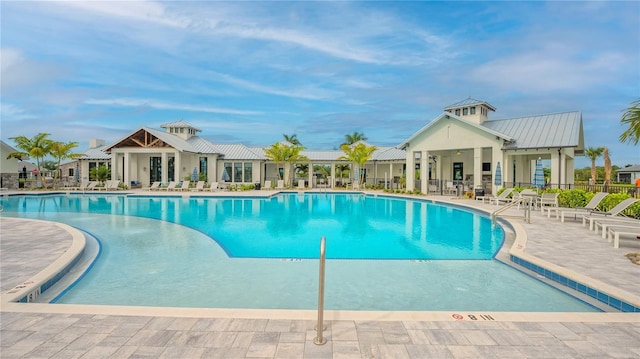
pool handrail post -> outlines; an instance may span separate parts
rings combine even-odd
[[[323,345],[327,342],[323,335],[324,328],[323,319],[324,291],[325,267],[325,261],[326,253],[325,255],[326,239],[322,235],[320,245],[319,272],[319,278],[318,301],[318,316],[316,328],[317,336],[314,340],[314,344],[319,345]]]

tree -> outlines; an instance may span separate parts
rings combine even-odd
[[[107,166],[98,166],[100,167],[95,167],[91,169],[90,174],[91,178],[95,178],[94,179],[103,183],[111,177],[110,170]]]
[[[585,149],[585,156],[586,156],[591,159],[591,176],[592,184],[595,185],[596,181],[596,165],[595,163],[597,158],[601,156],[604,150],[604,148],[600,147],[597,148],[589,147]]]
[[[345,155],[338,158],[342,160],[347,160],[354,163],[356,165],[355,172],[359,174],[358,179],[358,186],[362,185],[364,178],[364,172],[359,170],[364,166],[367,161],[371,159],[373,153],[377,148],[374,146],[368,146],[361,142],[354,145],[343,144],[341,148]]]
[[[278,169],[282,163],[284,166],[284,172],[282,176],[278,170],[278,179],[284,179],[287,185],[289,184],[290,170],[291,165],[297,163],[310,160],[307,157],[301,154],[303,147],[299,145],[295,145],[285,142],[278,142],[271,145],[270,147],[265,149],[265,157],[275,162]]]
[[[10,153],[7,158],[16,158],[20,160],[24,158],[31,158],[36,160],[36,167],[41,176],[40,176],[42,187],[46,187],[46,181],[45,177],[42,173],[41,163],[46,156],[50,154],[52,141],[47,138],[50,135],[46,133],[39,133],[30,139],[25,136],[20,136],[9,138],[15,141],[17,148],[24,152],[18,152]]]
[[[625,142],[629,142],[637,145],[640,139],[640,98],[639,100],[634,101],[630,107],[626,110],[621,120],[621,124],[629,126],[620,136],[619,140],[624,143]]]
[[[283,133],[284,140],[295,146],[299,146],[302,147],[302,146],[301,142],[297,139],[297,135],[295,134],[290,135],[284,134]]]
[[[67,159],[73,159],[78,158],[84,156],[84,154],[76,153],[72,153],[72,150],[78,146],[78,142],[61,143],[63,142],[52,142],[50,154],[57,160],[57,164],[55,173],[54,178],[53,187],[55,187],[56,181],[59,180],[60,174],[60,169],[61,161]]]
[[[607,147],[604,147],[603,153],[604,163],[605,174],[604,189],[603,189],[606,193],[611,181],[611,175],[612,169],[611,160],[609,155],[609,151]]]
[[[264,149],[265,151],[265,157],[271,160],[276,164],[276,168],[278,176],[278,179],[282,179],[279,169],[281,164],[283,165],[285,163],[287,154],[288,146],[281,142],[277,142],[273,144],[268,148]]]
[[[345,137],[345,142],[341,145],[341,149],[345,144],[348,145],[352,145],[360,141],[366,141],[367,139],[364,134],[356,131],[352,134],[346,134]]]

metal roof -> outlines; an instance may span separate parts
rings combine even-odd
[[[625,173],[636,172],[640,172],[640,165],[633,165],[635,166],[624,167],[626,168],[621,168],[617,170],[617,173]]]
[[[373,154],[372,160],[377,161],[385,161],[406,160],[406,151],[400,149],[395,147],[379,147]]]
[[[261,156],[246,146],[241,144],[216,144],[215,146],[220,152],[223,155],[224,159],[235,160],[263,160],[265,157]]]
[[[582,131],[582,117],[579,111],[529,116],[508,119],[487,121],[483,123],[483,127],[508,135],[514,139],[506,148],[511,149],[549,148],[554,147],[575,147],[580,148],[583,146]]]
[[[189,127],[194,129],[197,131],[202,131],[188,122],[183,120],[178,120],[180,121],[176,121],[164,124],[159,127],[164,128],[182,128]]]
[[[444,108],[445,111],[451,109],[463,107],[468,106],[480,105],[484,105],[490,109],[495,112],[496,111],[495,107],[494,107],[487,102],[475,99],[474,99],[470,97],[466,99],[453,104],[448,106]]]
[[[77,159],[84,160],[109,160],[111,157],[109,153],[103,152],[107,149],[107,145],[103,145],[95,148],[91,148],[84,152],[84,156]]]
[[[218,149],[216,145],[205,139],[201,137],[197,136],[192,136],[186,141],[190,144],[196,149],[197,153],[208,154],[217,154],[215,153],[221,154],[222,152]]]
[[[195,153],[199,152],[191,143],[187,141],[176,135],[165,132],[147,127],[141,127],[146,131],[166,143],[182,152],[190,152]]]

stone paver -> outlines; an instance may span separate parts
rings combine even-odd
[[[343,320],[327,321],[325,335],[329,342],[322,346],[313,345],[315,321],[309,320],[233,318],[202,318],[167,316],[40,313],[35,312],[13,312],[3,309],[0,313],[0,357],[5,358],[305,358],[600,358],[640,358],[640,315],[626,314],[637,320],[629,322],[589,321],[581,322],[556,320],[538,321],[431,321],[409,320],[384,321],[366,320]],[[533,213],[532,224],[522,224],[528,235],[527,253],[640,296],[640,266],[632,266],[623,254],[640,250],[640,243],[624,240],[617,251],[606,241],[574,222],[562,223]],[[71,237],[54,225],[39,223],[37,227],[0,217],[0,278],[3,292],[29,278],[56,259],[70,245]],[[467,201],[479,207],[484,205]]]

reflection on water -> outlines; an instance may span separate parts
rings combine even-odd
[[[500,227],[493,228],[488,218],[477,213],[448,206],[436,205],[423,201],[357,194],[296,194],[280,194],[269,198],[153,197],[129,197],[117,195],[24,196],[1,199],[5,210],[21,213],[39,213],[44,217],[49,213],[89,213],[145,217],[185,225],[210,236],[232,257],[283,258],[316,258],[318,254],[318,243],[321,236],[327,237],[327,258],[365,259],[491,259],[502,243],[504,233]]]

